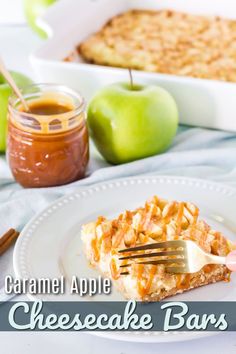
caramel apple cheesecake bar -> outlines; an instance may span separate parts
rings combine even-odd
[[[114,284],[126,299],[132,299],[144,301],[158,301],[170,296],[195,288],[208,284],[223,280],[229,280],[230,272],[224,265],[208,265],[202,268],[199,272],[191,274],[179,274],[167,273],[163,264],[157,265],[138,264],[129,260],[129,270],[127,275],[122,275],[124,268],[120,268],[121,265],[125,265],[127,261],[123,261],[119,260],[120,257],[119,250],[140,245],[145,245],[158,242],[176,240],[191,240],[197,243],[203,250],[214,255],[225,256],[232,250],[232,245],[221,233],[214,230],[205,222],[199,219],[199,210],[194,204],[187,202],[166,201],[155,196],[150,200],[144,206],[133,211],[126,211],[113,220],[108,220],[104,217],[100,217],[94,222],[82,226],[82,240],[84,244],[85,252],[87,258],[91,265],[98,269],[103,275],[112,279]]]
[[[101,30],[87,38],[78,47],[79,54],[88,62],[103,65],[141,70],[176,75],[236,82],[236,21],[212,16],[202,16],[167,10],[156,11],[132,10],[112,18]]]

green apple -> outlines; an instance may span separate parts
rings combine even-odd
[[[58,0],[24,0],[24,4],[25,14],[28,22],[32,29],[36,31],[41,37],[46,38],[47,38],[47,35],[37,22],[37,19],[43,15],[48,7]]]
[[[178,125],[178,110],[175,101],[167,91],[160,87],[154,85],[150,86],[142,85],[132,85],[124,83],[118,83],[106,87],[99,91],[91,101],[88,108],[88,125],[91,136],[96,146],[99,151],[107,161],[113,164],[119,164],[128,162],[154,155],[165,151],[169,146],[176,133]]]
[[[7,113],[8,101],[9,97],[12,93],[12,90],[1,74],[0,75],[0,152],[4,152],[6,147],[6,135],[7,117]],[[19,73],[13,72],[11,72],[12,75],[18,87],[23,87],[32,84],[32,80],[31,80],[27,77],[26,76]]]

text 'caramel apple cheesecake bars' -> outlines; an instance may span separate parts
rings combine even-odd
[[[203,267],[199,272],[193,273],[179,274],[167,273],[165,269],[165,265],[138,264],[129,260],[129,271],[127,275],[121,275],[122,270],[121,265],[125,265],[126,260],[119,260],[120,257],[119,250],[135,246],[148,244],[165,241],[180,240],[191,240],[195,242],[205,251],[214,255],[225,256],[232,250],[232,245],[221,233],[214,230],[205,222],[199,219],[199,209],[192,203],[179,202],[173,201],[169,202],[154,196],[151,200],[147,201],[144,207],[139,208],[133,211],[126,211],[113,220],[108,220],[104,217],[98,217],[97,221],[83,225],[82,230],[82,240],[84,244],[86,256],[92,266],[96,267],[103,275],[111,278],[114,284],[126,299],[132,299],[144,301],[158,301],[170,296],[195,288],[222,280],[229,280],[230,276],[230,272],[225,265],[208,265]]]

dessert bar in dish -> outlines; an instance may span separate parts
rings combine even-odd
[[[130,10],[113,18],[98,32],[83,41],[78,47],[78,52],[87,62],[115,67],[130,68],[138,70],[199,78],[236,82],[236,21],[212,16],[202,16],[167,10],[154,11],[146,10]]]
[[[230,271],[223,265],[208,265],[202,268],[200,272],[189,274],[179,274],[167,273],[164,265],[137,264],[134,260],[129,261],[129,271],[127,275],[120,275],[125,270],[119,266],[126,264],[127,260],[119,260],[120,257],[119,250],[140,245],[145,245],[158,242],[176,240],[191,240],[196,242],[203,250],[214,255],[225,256],[232,250],[232,244],[221,233],[210,228],[208,224],[199,218],[199,209],[193,204],[188,202],[166,201],[155,196],[144,204],[144,206],[132,211],[126,211],[113,220],[109,220],[104,217],[99,217],[96,221],[83,225],[82,230],[82,240],[84,244],[85,252],[87,258],[91,265],[99,270],[103,275],[111,278],[114,284],[126,299],[133,299],[143,301],[158,301],[170,296],[195,288],[212,283],[224,280],[229,280],[230,276]]]

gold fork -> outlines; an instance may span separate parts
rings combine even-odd
[[[232,271],[236,271],[236,251],[232,251],[225,257],[215,255],[207,253],[198,246],[195,242],[188,240],[175,240],[173,241],[169,241],[150,244],[146,245],[123,249],[118,252],[123,255],[118,260],[125,261],[134,260],[136,264],[140,264],[147,265],[147,264],[156,265],[164,264],[167,272],[172,273],[194,273],[200,271],[204,265],[211,264],[225,265]],[[128,264],[124,264],[120,266],[122,269],[129,268],[133,263]],[[120,274],[125,275],[129,274],[129,271],[125,271]],[[132,253],[129,255],[125,256],[126,253]]]

